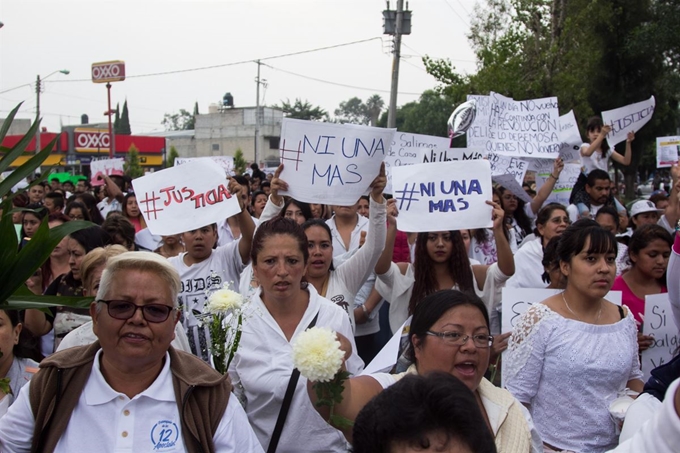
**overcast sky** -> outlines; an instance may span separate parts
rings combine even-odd
[[[301,98],[332,112],[343,101],[355,96],[365,99],[375,93],[380,94],[388,105],[392,59],[389,53],[391,37],[382,34],[383,0],[256,0],[170,1],[166,0],[66,1],[1,0],[0,12],[0,88],[0,117],[4,117],[19,101],[25,101],[19,117],[30,118],[36,114],[35,79],[61,69],[69,69],[70,75],[52,74],[45,83],[41,99],[42,124],[52,131],[58,131],[61,124],[78,124],[82,113],[88,114],[91,122],[106,122],[106,87],[91,82],[90,69],[93,62],[124,59],[128,80],[112,83],[112,104],[128,99],[132,134],[163,130],[161,122],[165,113],[177,112],[181,108],[191,111],[196,100],[202,113],[207,113],[209,104],[219,102],[226,91],[232,92],[236,107],[255,106],[257,65],[252,62],[222,67],[143,77],[132,77],[252,60],[375,38],[367,42],[293,56],[263,60],[261,77],[267,81],[267,88],[261,92],[261,101],[268,106],[283,100]],[[420,55],[451,59],[458,69],[470,73],[475,71],[475,58],[466,37],[475,0],[410,0],[408,5],[413,12],[412,34],[403,38],[401,67],[398,105],[415,100],[422,91],[436,86],[434,79],[424,71]],[[300,76],[351,86],[345,87],[306,78]]]

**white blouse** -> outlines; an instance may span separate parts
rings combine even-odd
[[[629,311],[625,318],[614,324],[604,325],[593,325],[565,318],[541,302],[532,306],[523,316],[515,327],[508,349],[503,358],[506,375],[505,387],[521,402],[528,404],[534,422],[543,441],[561,449],[585,453],[601,453],[615,447],[618,442],[616,426],[609,413],[609,405],[626,386],[628,381],[642,378],[638,354],[637,331],[633,316]]]

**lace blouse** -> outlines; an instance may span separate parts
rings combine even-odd
[[[614,448],[618,443],[616,427],[609,414],[609,405],[626,386],[628,381],[642,378],[638,354],[636,325],[630,312],[618,323],[607,325],[593,325],[565,318],[542,303],[533,305],[523,316],[515,327],[503,364],[506,369],[506,387],[519,401],[530,405],[530,411],[536,427],[544,442],[561,449],[584,453],[599,453]]]

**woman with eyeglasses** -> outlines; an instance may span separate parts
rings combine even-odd
[[[626,388],[638,392],[643,390],[638,352],[637,330],[632,313],[626,308],[609,303],[604,297],[610,290],[615,278],[617,242],[613,234],[603,229],[593,220],[583,219],[576,222],[564,231],[558,245],[557,253],[561,272],[566,277],[566,289],[538,304],[534,304],[522,317],[514,329],[508,350],[504,357],[505,387],[520,401],[528,407],[544,444],[545,452],[564,451],[602,453],[618,445],[617,427],[609,412],[609,406]]]
[[[462,381],[473,393],[486,423],[477,429],[490,431],[494,438],[498,453],[542,453],[542,446],[527,410],[506,390],[496,387],[483,377],[489,363],[493,338],[490,334],[488,313],[484,303],[476,295],[455,290],[443,290],[425,297],[416,305],[409,331],[409,343],[406,353],[411,365],[405,373],[395,375],[383,373],[354,377],[345,382],[342,402],[334,406],[334,413],[353,422],[358,413],[373,397],[406,375],[415,374],[423,376],[436,371],[448,373]],[[314,407],[327,420],[329,416],[328,407]],[[308,386],[308,395],[313,402],[318,401],[315,392]],[[351,433],[345,430],[345,436],[351,440]],[[349,342],[342,341],[346,349]]]
[[[519,247],[526,236],[532,233],[532,223],[541,209],[543,204],[551,193],[564,167],[564,163],[561,158],[557,158],[554,162],[551,173],[530,203],[524,201],[502,186],[498,187],[500,192],[501,200],[501,205],[505,213],[505,219],[513,230],[517,246]]]
[[[506,286],[510,288],[543,288],[547,286],[543,279],[543,253],[544,249],[552,238],[559,237],[571,222],[565,207],[557,203],[550,203],[540,210],[536,219],[536,227],[534,231],[536,238],[525,243],[514,256],[516,273],[508,281]]]

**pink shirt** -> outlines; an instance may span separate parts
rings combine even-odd
[[[623,276],[617,276],[611,290],[622,291],[622,304],[629,308],[634,316],[636,323],[638,327],[642,326],[645,307],[645,300],[640,298],[633,293],[623,278]],[[663,285],[660,293],[667,293],[667,287]]]

